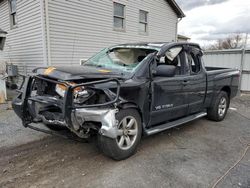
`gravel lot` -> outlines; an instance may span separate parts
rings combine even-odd
[[[5,106],[0,106],[0,187],[21,187],[19,188],[36,187],[173,187],[180,188],[211,187],[239,158],[250,141],[250,95],[244,95],[233,100],[231,104],[231,108],[226,118],[223,122],[213,122],[204,118],[164,132],[150,137],[143,138],[136,155],[124,161],[116,162],[102,155],[96,147],[95,143],[82,143],[47,135],[28,129],[23,128],[20,121],[16,116],[12,110],[5,110]],[[230,171],[228,175],[220,181],[217,187],[239,187],[250,188],[250,151],[249,149],[241,162],[234,168]]]

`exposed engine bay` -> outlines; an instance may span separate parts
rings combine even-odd
[[[29,84],[29,95],[27,102],[28,112],[32,118],[25,123],[27,123],[31,121],[36,123],[41,122],[47,125],[57,125],[61,127],[66,127],[81,138],[85,138],[89,137],[92,131],[100,131],[104,134],[109,134],[110,138],[116,136],[114,131],[110,131],[110,125],[114,125],[116,123],[115,118],[115,114],[117,110],[115,106],[118,98],[116,93],[108,89],[102,89],[101,85],[107,83],[120,85],[117,79],[98,79],[100,80],[90,82],[85,80],[85,84],[79,84],[73,81],[67,82],[59,82],[55,80],[46,78],[42,76],[35,76],[26,80],[26,84]],[[119,93],[119,87],[116,86],[116,89]],[[100,85],[97,87],[94,85],[95,83]]]

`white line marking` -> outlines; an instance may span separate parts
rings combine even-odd
[[[229,109],[235,111],[237,111],[237,108],[230,107]]]

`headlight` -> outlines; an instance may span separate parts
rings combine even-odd
[[[55,90],[59,96],[60,95],[62,97],[64,97],[66,89],[66,86],[61,84],[56,84],[56,86]]]
[[[83,87],[78,87],[74,89],[74,95],[76,99],[79,95],[79,97],[84,97],[84,96],[88,97],[88,91],[82,86]],[[65,93],[67,89],[67,87],[65,85],[61,84],[56,84],[56,86],[55,90],[59,96],[60,95],[62,97],[64,97]],[[70,82],[71,83],[67,83],[72,86],[76,85],[77,84]]]

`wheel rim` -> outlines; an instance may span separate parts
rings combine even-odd
[[[220,100],[218,110],[219,117],[220,115],[221,117],[224,116],[224,115],[226,111],[227,105],[227,101],[225,97],[222,97]]]
[[[116,140],[118,147],[123,150],[126,150],[132,147],[134,144],[136,140],[138,132],[138,126],[137,122],[135,118],[131,116],[125,116],[120,122],[118,126],[118,136]]]

